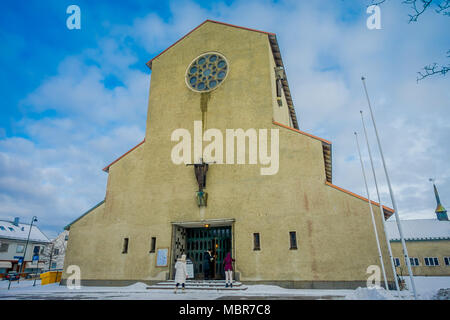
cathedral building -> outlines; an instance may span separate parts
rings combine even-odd
[[[148,62],[151,76],[145,137],[142,142],[104,168],[108,176],[105,199],[66,227],[70,232],[65,261],[65,271],[70,264],[80,266],[82,285],[127,285],[138,281],[150,284],[173,278],[175,260],[184,253],[193,263],[194,278],[203,279],[203,255],[209,248],[216,259],[211,272],[214,279],[223,279],[223,259],[229,251],[234,259],[234,278],[248,284],[273,284],[293,288],[354,288],[366,285],[368,267],[380,263],[367,199],[332,184],[332,142],[300,130],[276,34],[207,20]],[[393,209],[383,207],[385,217],[375,216],[383,256],[388,257],[385,235],[381,219],[392,215]],[[388,281],[392,283],[393,277],[389,259],[384,258]],[[379,212],[377,203],[372,202],[374,212]],[[71,275],[63,274],[63,283]]]

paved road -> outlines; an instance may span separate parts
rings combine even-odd
[[[91,293],[70,294],[60,293],[50,293],[46,294],[40,293],[42,294],[28,294],[0,295],[0,300],[12,299],[17,300],[99,300],[122,299],[130,299],[130,296],[125,293],[105,293],[101,294]],[[325,295],[321,296],[299,295],[243,295],[235,295],[233,296],[222,296],[217,298],[216,300],[340,300],[344,298],[341,296]],[[144,299],[149,300],[158,299],[158,297],[153,296],[153,297],[144,292],[144,293],[132,293],[132,299],[137,299],[139,300]],[[183,296],[178,295],[172,297],[180,299]],[[189,300],[189,297],[184,296]]]
[[[341,300],[345,297],[339,296],[334,296],[330,295],[318,296],[296,295],[280,295],[278,296],[272,295],[270,296],[224,296],[217,299],[218,300]]]

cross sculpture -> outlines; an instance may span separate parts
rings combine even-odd
[[[194,172],[198,185],[197,199],[197,203],[199,207],[206,206],[207,204],[207,199],[208,195],[204,190],[205,187],[206,189],[206,176],[208,169],[209,164],[215,163],[216,162],[208,163],[204,162],[202,158],[200,158],[201,163],[187,164],[187,166],[192,165],[194,166]]]

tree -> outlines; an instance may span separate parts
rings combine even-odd
[[[51,269],[52,262],[55,262],[61,264],[63,263],[64,258],[67,246],[67,241],[68,233],[69,232],[65,231],[58,235],[50,244],[46,246],[41,256],[40,260],[44,262],[47,266],[46,270],[50,271]]]
[[[435,13],[446,16],[446,17],[450,17],[450,0],[403,0],[402,3],[408,5],[413,10],[409,15],[409,22],[407,23],[417,22],[420,16],[427,10],[434,7]],[[418,74],[417,78],[417,82],[426,78],[430,76],[439,74],[444,75],[450,71],[450,64],[439,64],[434,62],[423,67],[421,71],[417,72]],[[388,0],[372,0],[370,5],[380,5]],[[447,50],[447,58],[450,58],[450,50]]]

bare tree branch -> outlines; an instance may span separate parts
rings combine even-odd
[[[410,19],[409,23],[414,22],[416,22],[419,16],[426,11],[426,10],[430,5],[433,1],[434,0],[420,0],[420,1],[422,8],[418,8],[417,4],[418,2],[418,0],[404,0],[403,3],[406,4],[410,4],[413,10],[414,10],[414,14],[409,14]]]
[[[447,15],[445,16],[450,16],[450,0],[445,0],[438,4],[438,9],[436,9],[436,12],[440,14]]]
[[[438,74],[444,75],[448,72],[450,71],[450,65],[445,66],[441,66],[436,63],[435,63],[428,65],[423,68],[423,71],[418,72],[417,81],[418,82],[423,79],[430,76]]]
[[[373,5],[377,5],[377,6],[385,2],[387,0],[372,0],[371,4],[369,6]]]
[[[413,14],[408,14],[410,19],[409,23],[413,22],[417,22],[418,18],[433,4],[438,8],[434,12],[450,17],[450,0],[403,0],[402,3],[409,5],[413,10]],[[370,5],[380,5],[386,2],[388,0],[371,0]]]
[[[441,65],[441,66],[436,63],[435,63],[428,65],[423,68],[423,71],[419,72],[418,73],[417,82],[423,79],[432,75],[439,74],[444,75],[448,72],[450,71],[450,64],[446,65]],[[447,58],[450,58],[450,50],[448,50],[447,53]]]
[[[441,14],[445,16],[450,17],[450,0],[403,0],[402,3],[409,5],[414,10],[413,14],[409,14],[410,19],[408,23],[417,22],[418,18],[433,4],[437,6],[436,13]],[[418,72],[417,81],[418,82],[423,79],[433,75],[439,74],[444,75],[450,71],[450,64],[446,65],[440,65],[436,63],[431,63],[433,64],[426,65],[422,70]],[[386,2],[386,0],[371,0],[371,5],[379,5]],[[447,57],[450,58],[450,49],[447,52]]]

